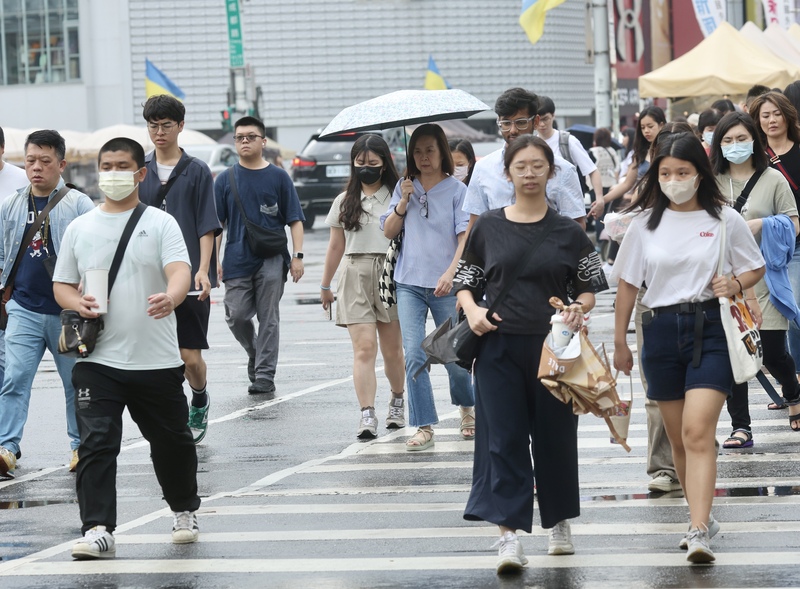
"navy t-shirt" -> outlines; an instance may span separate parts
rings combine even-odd
[[[285,170],[272,164],[257,170],[249,169],[237,164],[217,176],[215,183],[216,206],[220,221],[227,225],[227,238],[223,263],[223,280],[249,276],[255,273],[264,261],[253,254],[247,242],[244,229],[244,223],[230,188],[229,173],[236,173],[236,182],[241,202],[248,220],[268,229],[279,231],[285,230],[285,226],[297,221],[305,220],[293,182]],[[287,268],[291,260],[287,249],[283,256]]]
[[[38,313],[56,315],[60,314],[61,308],[55,301],[52,279],[44,265],[44,261],[55,254],[50,231],[45,222],[34,236],[23,252],[21,246],[19,254],[21,258],[15,279],[12,298],[21,306],[27,310]],[[35,197],[35,210],[29,200],[29,210],[25,233],[29,230],[36,217],[47,204],[49,196]]]

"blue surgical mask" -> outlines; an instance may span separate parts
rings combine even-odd
[[[712,144],[713,140],[713,131],[703,132],[702,136],[705,143],[710,146]]]
[[[753,154],[753,141],[736,143],[730,145],[726,145],[722,146],[722,151],[723,157],[733,164],[741,164],[748,160]]]

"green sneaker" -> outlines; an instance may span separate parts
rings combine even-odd
[[[205,407],[199,408],[190,405],[188,425],[194,437],[194,443],[197,444],[201,442],[206,435],[208,426],[208,415],[210,407],[210,396],[207,391],[207,403]]]

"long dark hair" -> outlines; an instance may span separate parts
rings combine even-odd
[[[373,152],[382,159],[383,165],[381,176],[381,183],[391,192],[400,180],[393,162],[390,149],[386,142],[381,136],[374,134],[366,134],[361,136],[354,142],[350,155],[351,174],[345,189],[345,195],[342,201],[339,218],[339,222],[346,231],[359,231],[362,227],[361,218],[364,212],[361,202],[362,184],[358,176],[355,161],[361,153]]]
[[[622,157],[627,157],[629,153],[633,150],[634,141],[636,132],[634,128],[628,127],[621,131],[621,135],[627,136],[628,139],[627,146],[624,147],[624,156]]]
[[[650,142],[645,138],[641,128],[641,122],[646,117],[650,117],[658,124],[666,124],[666,117],[664,112],[660,107],[654,106],[650,106],[641,111],[639,118],[636,125],[633,147],[633,159],[637,166],[646,160],[647,154],[650,147]]]
[[[752,163],[756,172],[762,172],[770,165],[755,122],[749,114],[740,112],[730,112],[722,117],[716,127],[710,153],[710,157],[714,173],[718,175],[727,173],[730,167],[729,161],[723,156],[721,142],[725,134],[729,132],[734,126],[743,125],[753,140],[753,148]]]
[[[474,150],[470,141],[465,139],[454,139],[449,141],[449,146],[451,153],[451,157],[453,152],[458,152],[464,155],[467,159],[469,163],[468,168],[468,173],[464,181],[465,185],[469,185],[476,161]]]
[[[626,212],[640,207],[644,210],[651,209],[651,214],[646,227],[653,232],[657,228],[670,201],[661,191],[659,183],[659,164],[667,157],[672,157],[692,163],[698,172],[700,179],[697,196],[699,205],[712,217],[720,220],[722,208],[726,203],[716,183],[709,160],[699,139],[692,132],[682,132],[660,138],[655,156],[645,176],[640,194],[635,204],[628,208]]]

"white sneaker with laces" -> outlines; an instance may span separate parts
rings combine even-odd
[[[702,525],[702,528],[698,528],[691,530],[687,536],[688,543],[687,550],[687,560],[692,563],[707,563],[715,561],[715,556],[709,545],[709,535],[707,526]]]
[[[106,526],[98,525],[86,531],[83,538],[74,544],[72,551],[72,557],[77,560],[111,559],[115,557],[115,540],[112,534],[106,531]]]
[[[562,520],[549,530],[549,540],[548,555],[569,555],[574,554],[574,547],[571,540],[571,529],[568,520]]]
[[[707,526],[708,539],[710,540],[712,538],[719,532],[720,526],[717,520],[710,514]],[[692,532],[690,523],[689,530],[679,543],[679,548],[683,550],[687,550],[689,543],[689,534]]]
[[[392,395],[389,406],[389,411],[385,422],[388,429],[402,428],[405,427],[406,423],[404,415],[404,408],[405,404],[404,397],[400,397]]]
[[[681,487],[679,480],[663,472],[652,478],[648,485],[648,490],[651,492],[669,492],[681,490]]]
[[[199,529],[197,521],[196,512],[192,511],[186,511],[182,512],[173,512],[173,518],[172,541],[176,544],[183,544],[196,542],[199,536]]]
[[[498,552],[498,559],[496,567],[497,574],[501,574],[519,571],[529,562],[523,553],[521,545],[517,536],[514,532],[506,531],[492,547],[499,547]]]
[[[362,411],[358,430],[357,431],[357,438],[362,439],[373,439],[377,437],[377,423],[378,425],[376,414],[374,409],[369,408]]]

